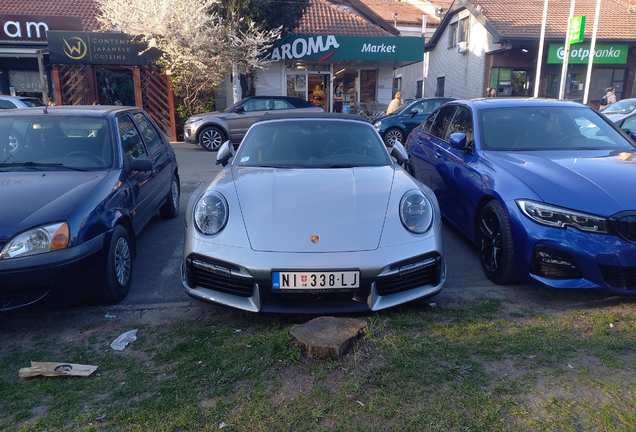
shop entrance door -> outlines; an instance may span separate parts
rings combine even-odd
[[[330,74],[295,71],[286,75],[287,96],[302,98],[311,102],[315,105],[322,107],[324,111],[329,112],[331,109],[331,98],[329,97],[330,89],[329,84],[331,80]]]

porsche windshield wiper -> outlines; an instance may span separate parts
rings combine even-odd
[[[59,163],[42,163],[30,161],[28,162],[24,162],[4,163],[0,164],[0,168],[11,167],[28,167],[41,168],[39,167],[49,168],[51,167],[65,169],[80,171],[86,171],[85,169],[74,167],[67,166],[63,164]]]
[[[325,167],[326,168],[352,168],[356,167],[356,165],[350,164],[333,164]]]

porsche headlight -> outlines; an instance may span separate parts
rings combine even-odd
[[[60,222],[31,229],[17,235],[6,244],[0,253],[0,259],[6,259],[30,256],[66,248],[69,243],[69,228],[67,222]]]
[[[571,210],[539,202],[519,199],[516,202],[523,213],[530,219],[539,224],[552,227],[563,228],[571,226],[585,232],[604,234],[608,233],[606,226],[606,218],[597,216],[590,214]]]
[[[381,121],[378,121],[374,123],[374,128],[377,130],[375,131],[379,131],[381,127]]]
[[[228,219],[229,211],[227,202],[224,196],[219,191],[209,191],[202,195],[197,201],[194,208],[194,219],[195,225],[200,232],[206,235],[214,235],[222,231],[226,224]]]
[[[400,204],[400,216],[402,223],[407,230],[416,234],[421,234],[426,232],[432,224],[433,218],[433,206],[430,200],[419,190],[410,190],[402,198]]]

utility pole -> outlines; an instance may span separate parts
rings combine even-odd
[[[537,63],[536,75],[535,79],[534,96],[535,98],[539,96],[539,92],[541,79],[541,73],[543,57],[545,34],[547,16],[548,4],[548,0],[544,0],[544,6],[542,22],[540,41]]]
[[[567,79],[567,74],[570,52],[569,33],[570,23],[573,17],[575,4],[575,0],[572,0],[570,12],[567,22],[564,52],[563,64],[561,76],[559,96],[560,101],[565,99],[565,86]]]
[[[583,103],[586,104],[588,103],[589,93],[593,63],[595,54],[595,49],[597,33],[597,30],[600,12],[601,0],[597,0],[596,11],[593,29],[592,39],[590,47],[590,51],[588,61],[588,66],[587,70],[585,87]]]

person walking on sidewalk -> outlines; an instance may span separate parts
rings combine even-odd
[[[394,99],[391,101],[387,109],[387,114],[391,114],[394,111],[400,106],[402,105],[402,100],[403,93],[399,90],[395,95]]]

